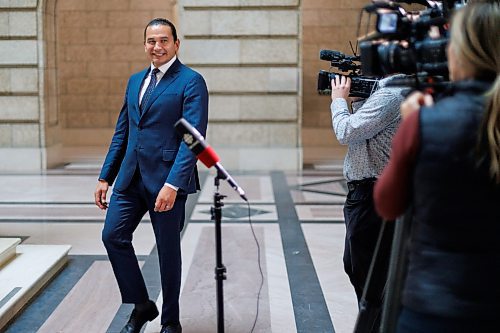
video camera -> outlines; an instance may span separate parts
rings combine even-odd
[[[342,72],[347,72],[347,75],[341,74],[351,78],[351,87],[349,93],[349,97],[361,97],[366,98],[370,96],[372,92],[376,89],[378,80],[377,79],[361,76],[360,72],[361,68],[360,60],[360,56],[349,56],[334,50],[320,50],[320,59],[323,60],[330,61],[331,65],[331,68],[336,68]],[[331,85],[331,81],[338,73],[328,71],[320,70],[318,77],[318,94],[330,94],[332,89]]]
[[[378,76],[396,73],[414,74],[418,77],[436,77],[443,81],[448,80],[446,49],[449,37],[447,28],[450,9],[466,3],[462,0],[455,0],[441,2],[428,0],[405,0],[396,2],[384,1],[376,1],[364,8],[369,13],[377,13],[376,30],[376,35],[364,40],[359,43],[363,74],[370,76]],[[415,3],[425,5],[426,9],[421,11],[414,17],[403,9],[399,3]]]

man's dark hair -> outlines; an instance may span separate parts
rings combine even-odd
[[[177,34],[176,29],[173,23],[170,21],[166,19],[162,18],[155,18],[149,22],[145,28],[144,33],[144,43],[146,40],[146,31],[148,27],[156,25],[160,25],[169,26],[171,29],[174,40],[174,42],[177,41]]]

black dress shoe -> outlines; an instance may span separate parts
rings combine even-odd
[[[139,333],[146,322],[155,319],[159,313],[157,308],[154,302],[150,300],[145,310],[141,311],[134,309],[131,314],[128,322],[123,328],[120,333]]]
[[[167,325],[163,325],[161,330],[160,333],[182,333],[182,328],[180,324],[169,324]]]

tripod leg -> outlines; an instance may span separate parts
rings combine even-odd
[[[390,222],[383,221],[378,236],[377,241],[366,279],[366,280],[359,306],[359,312],[354,331],[356,333],[369,333],[378,328],[380,321],[380,316],[382,305],[382,301],[387,278],[387,260],[390,242],[393,235],[394,225]]]
[[[401,294],[406,274],[408,253],[407,249],[409,244],[412,218],[413,214],[411,209],[408,209],[404,216],[397,219],[394,236],[390,261],[386,295],[384,300],[380,331],[386,333],[394,333],[396,329],[397,321],[401,305]]]

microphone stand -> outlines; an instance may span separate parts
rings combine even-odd
[[[223,291],[223,282],[226,278],[226,268],[222,262],[221,229],[222,207],[224,205],[222,201],[226,196],[219,193],[219,187],[220,179],[225,179],[218,170],[214,180],[215,189],[214,198],[214,205],[211,209],[211,219],[215,221],[215,234],[216,256],[215,278],[216,282],[217,318],[217,333],[224,333],[224,314]]]

